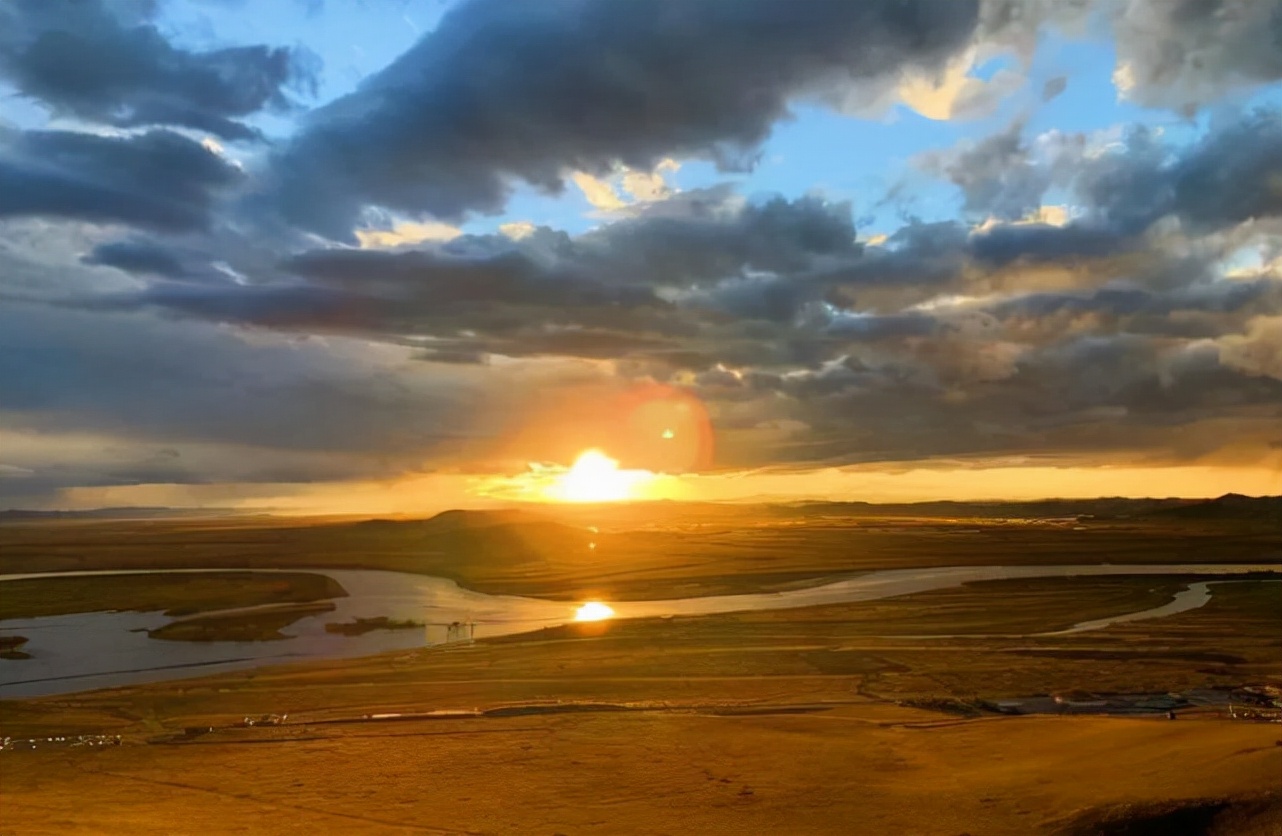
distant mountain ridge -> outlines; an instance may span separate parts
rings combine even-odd
[[[1282,496],[1253,497],[1232,493],[1209,499],[1108,497],[1088,499],[1052,499],[1025,501],[931,501],[908,503],[876,503],[861,501],[804,500],[775,502],[732,503],[663,501],[638,503],[530,506],[521,508],[445,510],[427,518],[374,518],[352,523],[369,530],[416,527],[425,534],[460,535],[495,529],[548,528],[559,526],[556,520],[582,517],[650,522],[689,518],[729,520],[754,512],[770,519],[840,517],[1009,518],[1034,519],[1088,517],[1101,519],[1282,520]],[[153,520],[264,515],[262,510],[223,508],[119,507],[72,511],[0,510],[0,522],[32,522],[62,520]]]
[[[185,508],[159,507],[131,507],[112,507],[83,510],[40,510],[18,509],[0,510],[0,522],[13,521],[72,520],[132,520],[235,516],[252,516],[262,512],[231,508]]]
[[[1249,497],[1237,494],[1228,494],[1209,499],[1105,497],[1090,499],[1052,499],[1008,502],[998,501],[939,501],[885,504],[858,502],[812,502],[788,503],[784,506],[812,513],[829,511],[848,515],[1018,517],[1036,518],[1086,516],[1105,518],[1131,518],[1157,515],[1194,518],[1225,518],[1237,516],[1253,517],[1282,505],[1282,496]]]
[[[1211,500],[1155,511],[1151,515],[1187,519],[1232,519],[1274,521],[1282,522],[1282,496],[1253,497],[1231,493]]]

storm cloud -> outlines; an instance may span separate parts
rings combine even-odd
[[[906,68],[938,69],[970,40],[979,15],[976,0],[870,0],[866,2],[797,4],[788,0],[669,0],[655,4],[578,0],[547,5],[478,0],[454,8],[433,32],[354,93],[310,115],[302,132],[276,160],[276,199],[285,218],[336,240],[348,240],[363,204],[445,219],[502,209],[515,179],[556,192],[567,168],[601,174],[617,163],[644,170],[673,155],[707,157],[727,169],[745,165],[796,96],[814,99],[859,80],[893,77]]]
[[[398,57],[385,53],[362,80],[325,78],[331,100],[307,114],[293,109],[315,80],[304,49],[230,44],[187,32],[150,1],[98,0],[72,5],[23,1],[0,5],[0,80],[21,104],[0,126],[0,443],[17,434],[22,442],[0,459],[0,494],[33,498],[76,485],[394,479],[403,473],[537,460],[549,447],[515,445],[537,412],[573,428],[581,410],[633,387],[674,387],[705,402],[717,431],[718,467],[737,468],[1040,459],[1091,463],[1245,460],[1276,442],[1282,407],[1282,119],[1274,94],[1251,97],[1277,79],[1279,2],[914,0],[826,3],[791,0],[556,0],[462,0]],[[887,108],[870,117],[851,102],[908,102],[910,93],[961,97],[977,85],[997,99],[991,120],[962,127]],[[1119,63],[1080,83],[1036,54],[1053,28],[1089,39],[1108,32]],[[1116,70],[1116,95],[1157,110],[1108,110],[1123,126],[1071,108]],[[565,181],[585,173],[617,196],[553,201]]]
[[[32,216],[100,222],[119,222],[162,231],[182,231],[207,226],[220,193],[241,181],[242,172],[205,146],[172,131],[154,130],[143,134],[115,137],[65,131],[0,131],[0,216]]]
[[[254,44],[196,53],[173,46],[150,21],[155,5],[149,2],[111,2],[107,0],[11,0],[0,7],[0,78],[6,78],[25,95],[44,102],[56,112],[115,127],[170,125],[202,130],[228,140],[255,139],[258,132],[238,120],[266,108],[284,109],[291,104],[285,90],[292,86],[306,89],[311,83],[309,66],[315,57],[299,55],[289,49]]]

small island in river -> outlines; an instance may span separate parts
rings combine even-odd
[[[333,622],[325,624],[325,630],[330,633],[336,633],[351,636],[356,636],[377,630],[395,630],[420,629],[426,626],[423,622],[408,620],[396,620],[383,616],[370,618],[356,618],[351,622]]]
[[[16,635],[0,636],[0,659],[13,660],[21,660],[30,659],[31,655],[20,649],[29,641],[27,637]]]
[[[270,609],[200,615],[178,620],[147,631],[151,638],[164,640],[204,642],[219,641],[271,641],[291,638],[280,630],[307,616],[330,611],[336,608],[331,601],[284,604]]]

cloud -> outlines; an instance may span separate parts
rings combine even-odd
[[[1220,361],[1226,365],[1253,376],[1266,376],[1282,382],[1282,316],[1264,316],[1251,320],[1245,334],[1227,336],[1217,342]]]
[[[254,45],[194,53],[172,45],[149,20],[153,3],[51,0],[13,0],[0,7],[0,74],[25,95],[46,103],[57,113],[116,127],[171,125],[206,131],[228,140],[254,139],[258,134],[239,120],[266,108],[285,108],[291,104],[284,91],[289,87],[307,88],[313,84],[315,56],[289,49]]]
[[[907,72],[893,89],[884,91],[872,106],[865,103],[866,92],[855,90],[847,102],[846,109],[857,114],[899,102],[926,118],[938,121],[975,119],[991,114],[1002,101],[1024,85],[1025,80],[1020,73],[1004,68],[986,80],[973,74],[977,63],[977,49],[971,49],[949,62],[942,70],[935,72]]]
[[[1068,80],[1066,76],[1057,76],[1047,80],[1044,84],[1041,95],[1042,102],[1049,102],[1062,95],[1068,86]]]
[[[172,249],[144,241],[119,241],[97,245],[92,252],[81,258],[84,264],[114,267],[129,274],[148,274],[176,279],[184,277],[187,273],[187,269],[178,255]]]
[[[78,299],[75,305],[103,310],[154,309],[177,315],[257,326],[371,335],[390,340],[421,335],[446,342],[433,346],[427,355],[452,360],[478,360],[491,353],[519,356],[550,354],[602,357],[605,345],[624,353],[665,356],[702,327],[704,317],[729,304],[722,293],[727,282],[766,272],[783,275],[860,257],[848,206],[809,198],[748,203],[726,195],[684,195],[652,204],[652,208],[576,237],[544,228],[521,228],[522,235],[465,235],[392,251],[336,247],[302,252],[238,281],[212,275],[207,262],[202,272],[213,280],[192,283],[198,261],[183,261],[184,273],[142,288]],[[89,261],[137,268],[140,254],[155,261],[157,252],[138,253],[137,242],[94,250]],[[236,250],[235,240],[224,238],[217,249],[225,253]]]
[[[660,161],[653,171],[647,172],[628,169],[623,175],[622,180],[623,189],[636,201],[649,202],[668,198],[674,192],[664,175],[680,170],[680,163],[673,159],[667,158]]]
[[[904,68],[938,69],[971,41],[979,4],[966,0],[874,0],[813,5],[800,14],[795,3],[776,0],[665,2],[641,8],[608,0],[583,0],[549,6],[475,0],[452,9],[433,32],[352,94],[310,115],[302,132],[275,160],[275,199],[284,216],[300,226],[337,240],[348,240],[362,206],[378,206],[411,215],[454,221],[471,212],[496,212],[504,206],[513,180],[557,192],[566,168],[600,177],[620,165],[649,172],[664,158],[702,157],[729,168],[744,164],[796,97],[818,99],[866,80],[892,84]]]
[[[297,56],[280,51],[188,52],[157,34],[147,3],[102,0],[83,7],[104,20],[97,33],[31,2],[0,8],[0,50],[0,74],[86,129],[0,132],[0,424],[1,472],[29,496],[74,485],[375,479],[450,462],[479,467],[582,443],[577,426],[611,424],[601,394],[662,383],[701,396],[714,417],[723,467],[1046,457],[1069,461],[1170,461],[1248,454],[1275,440],[1282,393],[1277,320],[1282,316],[1282,115],[1272,106],[1245,114],[1226,106],[1195,126],[1033,134],[1021,118],[991,136],[918,158],[918,166],[955,187],[963,211],[953,220],[907,218],[860,240],[851,202],[745,195],[768,179],[678,191],[670,175],[686,160],[707,160],[727,171],[750,166],[775,125],[814,104],[835,109],[894,101],[940,119],[982,114],[1024,79],[1042,30],[1099,20],[1123,27],[1147,0],[1096,0],[1080,3],[920,0],[812,4],[766,0],[518,3],[477,0],[454,7],[437,30],[351,94],[302,118],[296,136],[233,164],[217,141],[190,131],[242,139],[255,112],[281,106]],[[1218,53],[1197,36],[1211,6],[1179,2],[1153,17],[1163,39],[1194,44],[1208,64],[1148,54],[1138,41],[1118,44],[1134,100],[1173,107],[1255,84],[1271,72],[1263,55]],[[484,235],[457,220],[500,209],[523,183],[552,192],[576,182],[596,209],[594,229],[576,234],[507,217]],[[80,38],[87,56],[127,47],[138,53],[130,83],[77,77],[69,53],[40,45]],[[1013,70],[975,75],[1000,47],[1015,50]],[[1218,30],[1253,43],[1223,2]],[[528,423],[548,437],[524,449],[509,437]],[[207,96],[196,81],[207,69],[217,75]],[[1046,99],[1063,93],[1063,78],[1041,87]]]
[[[468,422],[451,420],[468,396],[471,381],[439,372],[429,380],[415,373],[409,350],[333,338],[303,340],[265,333],[252,336],[208,324],[167,322],[140,314],[73,311],[45,306],[7,302],[0,310],[0,413],[5,427],[14,431],[93,432],[146,441],[221,443],[284,450],[380,455],[390,452],[423,454],[467,430]]]
[[[119,137],[61,131],[15,131],[0,132],[0,217],[25,216],[74,219],[99,223],[118,222],[161,231],[181,231],[207,227],[220,194],[242,181],[242,172],[200,144],[171,131],[155,130],[142,134]]]
[[[608,178],[596,177],[581,170],[571,173],[571,180],[593,207],[604,212],[616,212],[638,203],[642,204],[665,199],[672,195],[673,191],[665,179],[665,174],[679,170],[681,164],[669,158],[659,162],[652,171],[641,171],[622,166]]]
[[[1219,125],[1193,146],[1173,149],[1147,128],[1131,129],[1122,148],[1082,160],[1072,183],[1077,192],[1099,217],[1121,230],[1141,231],[1163,217],[1174,216],[1192,225],[1211,231],[1245,221],[1282,214],[1282,111],[1261,109],[1230,123]]]
[[[1146,107],[1166,108],[1187,113],[1231,95],[1249,92],[1282,78],[1282,2],[1275,0],[1048,0],[985,0],[981,8],[980,42],[1014,49],[1026,62],[1031,59],[1046,27],[1075,38],[1105,30],[1111,35],[1116,55],[1114,78],[1120,97]]]
[[[622,209],[626,204],[611,184],[602,179],[583,172],[574,172],[571,176],[572,180],[587,200],[594,208],[607,211]]]
[[[448,241],[461,235],[462,231],[455,226],[432,222],[423,223],[404,221],[393,225],[390,229],[361,229],[354,232],[362,248],[392,248],[421,243],[427,241]]]
[[[1017,220],[1038,209],[1052,186],[1070,191],[1087,225],[1123,237],[1141,234],[1163,218],[1172,217],[1192,227],[1210,232],[1246,221],[1282,215],[1282,110],[1266,107],[1215,122],[1197,142],[1176,146],[1153,129],[1142,125],[1130,127],[1120,142],[1101,144],[1099,138],[1050,131],[1029,142],[1024,140],[1021,121],[979,142],[941,153],[925,154],[918,162],[922,168],[951,180],[965,196],[964,208],[973,216]],[[1064,232],[1063,236],[1082,235],[1080,226],[1077,232]]]
[[[288,260],[285,269],[330,288],[386,294],[445,313],[453,306],[510,303],[558,307],[605,304],[643,304],[658,301],[643,289],[618,288],[551,267],[547,269],[531,255],[516,249],[498,250],[481,257],[453,256],[447,251],[418,251],[391,253],[335,249],[308,252]]]
[[[973,143],[967,143],[945,152],[928,153],[918,159],[918,165],[925,170],[948,179],[960,189],[964,197],[963,210],[975,218],[992,217],[1008,221],[1022,218],[1039,209],[1044,195],[1052,185],[1068,176],[1067,168],[1081,159],[1086,137],[1049,131],[1030,143],[1024,140],[1025,120],[1019,119],[1002,131]]]
[[[1000,224],[971,235],[970,250],[979,261],[995,266],[1004,266],[1019,260],[1063,263],[1078,259],[1097,259],[1121,253],[1131,248],[1133,244],[1129,237],[1108,228],[1079,223],[1059,225],[1041,223]]]
[[[514,241],[518,241],[533,234],[537,231],[537,227],[532,223],[528,221],[515,221],[501,224],[499,228],[501,233]]]
[[[805,270],[831,258],[847,257],[859,251],[849,204],[828,202],[811,196],[790,201],[779,197],[747,204],[725,195],[689,193],[654,204],[634,217],[609,225],[574,241],[585,269],[607,272],[621,280],[682,288],[755,272],[776,272]]]
[[[1211,102],[1228,92],[1282,80],[1282,3],[1274,0],[1127,0],[1103,4],[1111,19],[1116,40],[1120,96],[1142,105],[1186,110]]]

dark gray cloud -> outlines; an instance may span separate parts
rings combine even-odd
[[[154,3],[98,0],[10,0],[0,7],[0,77],[7,78],[18,90],[49,105],[55,112],[118,127],[173,125],[209,132],[225,139],[254,139],[258,133],[239,120],[265,108],[286,108],[290,103],[284,91],[290,86],[307,88],[311,83],[309,66],[318,59],[288,49],[254,45],[194,53],[174,46],[149,22]]]
[[[1095,226],[1085,223],[1071,223],[1061,226],[1037,223],[1001,225],[971,235],[969,246],[971,254],[979,261],[999,267],[1021,260],[1036,262],[1068,262],[1079,259],[1098,259],[1124,252],[1136,245],[1131,237],[1109,228]]]
[[[1045,27],[1054,27],[1076,38],[1084,34],[1111,34],[1116,56],[1115,80],[1124,97],[1143,106],[1165,108],[1187,113],[1231,95],[1241,94],[1282,79],[1282,0],[984,0],[981,10],[981,40],[1011,47],[1031,56]]]
[[[135,313],[85,312],[6,302],[0,309],[0,405],[6,429],[103,432],[133,439],[212,442],[301,451],[365,453],[426,451],[443,442],[441,426],[465,427],[465,423],[448,421],[465,388],[437,376],[433,381],[397,372],[396,364],[382,363],[354,349],[278,338],[250,341],[224,329],[202,324],[164,322]]]
[[[1116,40],[1119,79],[1127,97],[1141,104],[1187,110],[1212,102],[1229,92],[1282,80],[1282,2],[1275,0],[1106,0],[1098,3],[1110,17]]]
[[[959,279],[965,262],[969,232],[964,224],[950,221],[926,223],[912,220],[888,237],[883,246],[871,249],[862,258],[819,271],[816,279],[835,286],[855,289],[880,286],[895,289],[920,287],[939,288]]]
[[[1091,148],[1087,136],[1049,132],[1029,142],[1020,122],[978,143],[950,151],[925,155],[919,160],[923,168],[951,180],[962,192],[965,210],[975,216],[1017,221],[1037,209],[1052,186],[1068,190],[1088,215],[1059,233],[1047,228],[1007,229],[987,242],[997,260],[1008,260],[1007,252],[1017,237],[1056,250],[1097,253],[1122,244],[1125,239],[1142,233],[1162,218],[1173,217],[1207,232],[1247,221],[1282,214],[1282,191],[1276,186],[1282,176],[1282,112],[1273,106],[1214,121],[1210,130],[1197,142],[1178,146],[1147,126],[1133,126],[1116,148]]]
[[[502,341],[490,351],[545,354],[556,345],[571,353],[577,345],[598,357],[602,343],[591,335],[623,329],[643,337],[617,340],[617,346],[651,345],[654,335],[689,335],[699,325],[660,292],[709,286],[707,309],[718,310],[726,305],[716,286],[762,271],[781,276],[860,256],[848,206],[809,198],[746,203],[722,195],[705,203],[682,197],[680,212],[664,206],[577,237],[542,228],[516,242],[503,235],[462,236],[442,244],[390,251],[335,248],[308,251],[288,258],[251,282],[213,281],[198,286],[159,282],[136,293],[96,301],[94,306],[121,309],[152,307],[183,315],[258,325],[452,337],[466,329]],[[139,244],[131,242],[94,251],[90,260],[119,266],[122,259],[140,260]],[[173,257],[175,251],[147,246],[142,254],[149,261]],[[548,338],[544,326],[585,329],[576,335]],[[511,342],[517,332],[527,335],[524,347]],[[193,267],[184,264],[185,275],[166,274],[170,278],[190,277]],[[470,345],[455,351],[484,350]]]
[[[857,256],[862,247],[856,243],[850,203],[831,203],[810,197],[789,201],[779,196],[762,202],[742,204],[726,198],[695,201],[689,195],[672,202],[690,209],[677,215],[660,204],[634,218],[616,223],[580,237],[574,242],[582,269],[615,279],[672,287],[690,286],[755,272],[783,273],[804,271],[831,259],[842,260]]]
[[[1269,281],[1210,284],[1207,262],[1175,263],[1142,240],[1086,225],[990,224],[975,232],[960,223],[909,223],[876,248],[856,243],[847,208],[809,199],[745,204],[724,196],[694,212],[665,205],[577,237],[542,228],[516,242],[504,236],[463,236],[445,243],[392,251],[333,248],[299,253],[255,281],[155,282],[142,290],[79,303],[111,310],[155,309],[172,315],[291,330],[345,333],[395,341],[430,340],[419,356],[444,363],[481,363],[490,355],[616,359],[639,363],[643,374],[671,375],[675,370],[816,368],[858,345],[900,346],[933,338],[964,359],[973,346],[1002,335],[962,308],[912,309],[938,295],[1000,292],[1007,299],[983,310],[1003,322],[1015,341],[1038,346],[1078,333],[1082,313],[1108,317],[1091,325],[1112,334],[1130,327],[1142,333],[1213,337],[1243,326],[1247,314],[1271,314],[1276,296]],[[1022,270],[1080,270],[1082,288],[1030,294]],[[1004,355],[956,360],[982,376],[1004,367]],[[1167,322],[1174,311],[1184,312],[1178,325]],[[956,358],[940,355],[931,362],[947,365]]]
[[[1261,109],[1213,133],[1178,160],[1169,170],[1172,212],[1196,225],[1213,229],[1253,219],[1282,215],[1282,110]],[[1282,43],[1277,48],[1282,56]]]
[[[1017,220],[1041,205],[1041,198],[1051,183],[1052,172],[1035,159],[1023,139],[1024,123],[1020,119],[1006,129],[973,145],[940,155],[930,155],[922,161],[926,167],[945,176],[961,189],[965,199],[964,211],[982,217],[989,215],[1006,220]]]
[[[117,222],[164,231],[192,230],[207,226],[220,193],[242,180],[240,170],[200,144],[171,131],[153,130],[145,134],[117,137],[62,131],[0,132],[0,217],[32,216],[100,222]]]
[[[517,240],[491,233],[378,251],[319,243],[303,229],[346,242],[355,228],[412,214],[450,217],[500,209],[516,181],[554,190],[567,170],[645,169],[666,155],[710,159],[727,169],[748,161],[793,102],[837,102],[852,84],[886,95],[907,72],[933,72],[975,44],[976,4],[941,0],[811,3],[758,0],[505,2],[474,0],[356,93],[311,115],[294,140],[242,168],[173,130],[112,134],[7,130],[0,142],[0,424],[26,433],[85,433],[119,440],[124,451],[50,466],[25,483],[38,492],[70,484],[328,479],[395,475],[399,461],[427,462],[525,415],[521,405],[552,400],[583,379],[683,385],[708,400],[719,432],[720,464],[833,463],[1002,455],[1191,458],[1262,441],[1282,417],[1282,284],[1275,259],[1282,250],[1282,119],[1276,109],[1215,115],[1204,138],[1188,145],[1137,127],[1116,143],[1056,131],[1034,137],[1020,121],[990,138],[929,157],[924,167],[958,187],[967,219],[932,223],[909,218],[876,246],[857,240],[851,205],[812,198],[743,200],[729,184],[629,206],[582,235],[539,227]],[[296,57],[274,49],[186,53],[153,30],[148,2],[86,3],[101,32],[57,20],[60,3],[0,5],[0,74],[65,115],[117,126],[162,123],[243,138],[247,115],[279,105]],[[1230,3],[1179,3],[1155,10],[1160,39],[1203,46],[1190,60],[1118,45],[1132,72],[1132,98],[1159,103],[1205,59],[1204,90],[1245,87],[1270,77],[1269,57],[1245,47],[1236,57],[1188,34],[1216,18],[1231,43],[1252,44]],[[983,2],[980,37],[1034,43],[1037,26],[1080,16],[1069,4]],[[79,73],[68,43],[98,61],[129,51],[116,76]],[[1118,27],[1149,0],[1082,2]],[[1049,195],[1073,205],[1063,224],[1043,207]],[[0,477],[23,474],[29,462],[0,459]]]
[[[798,96],[815,97],[862,79],[891,78],[909,66],[933,71],[970,42],[978,18],[975,0],[869,0],[865,2],[797,4],[791,0],[674,0],[645,4],[607,0],[570,0],[549,5],[475,0],[451,10],[433,32],[353,94],[311,114],[303,131],[276,160],[277,200],[284,215],[298,225],[335,239],[349,239],[363,204],[454,220],[470,212],[495,212],[503,208],[513,179],[557,191],[565,168],[601,173],[617,163],[647,170],[665,156],[712,158],[725,167],[743,163]]]
[[[452,308],[472,304],[509,304],[573,308],[577,306],[655,304],[659,301],[646,289],[609,284],[591,279],[573,269],[573,265],[542,264],[516,247],[481,257],[453,257],[446,251],[414,251],[394,252],[339,250],[310,251],[289,260],[284,266],[289,271],[324,286],[401,298],[447,312]]]
[[[85,264],[114,267],[130,274],[147,274],[177,279],[185,277],[188,271],[179,255],[169,248],[145,241],[119,241],[99,245],[81,259]]]
[[[906,313],[893,315],[848,315],[837,317],[827,326],[826,333],[852,341],[871,341],[910,336],[928,336],[937,330],[939,323],[934,317],[915,313]]]
[[[1282,313],[1282,278],[1265,277],[1252,280],[1212,280],[1163,292],[1135,287],[1105,287],[1086,294],[1062,293],[1042,293],[1011,297],[989,308],[993,314],[1002,318],[1015,317],[1045,318],[1060,313],[1098,313],[1121,317],[1130,317],[1143,315],[1164,317],[1178,311],[1194,311],[1209,314],[1223,314],[1248,309],[1255,314]]]
[[[1232,442],[1263,450],[1276,433],[1273,427],[1282,416],[1282,379],[1248,374],[1222,361],[1213,347],[1201,352],[1173,348],[1169,341],[1130,335],[1076,338],[1004,358],[995,344],[968,345],[941,338],[921,341],[913,352],[889,354],[874,345],[816,371],[753,381],[757,396],[746,401],[739,390],[721,406],[719,389],[709,385],[705,390],[718,414],[724,409],[739,422],[721,435],[722,452],[749,464],[807,461],[834,464],[1001,456],[1092,457],[1111,462],[1193,460],[1224,448],[1226,428],[1232,428]],[[774,421],[795,425],[786,441],[754,446],[755,430]]]
[[[1068,80],[1066,76],[1057,76],[1047,80],[1044,84],[1041,95],[1042,102],[1049,102],[1061,95],[1067,88],[1068,84]]]

